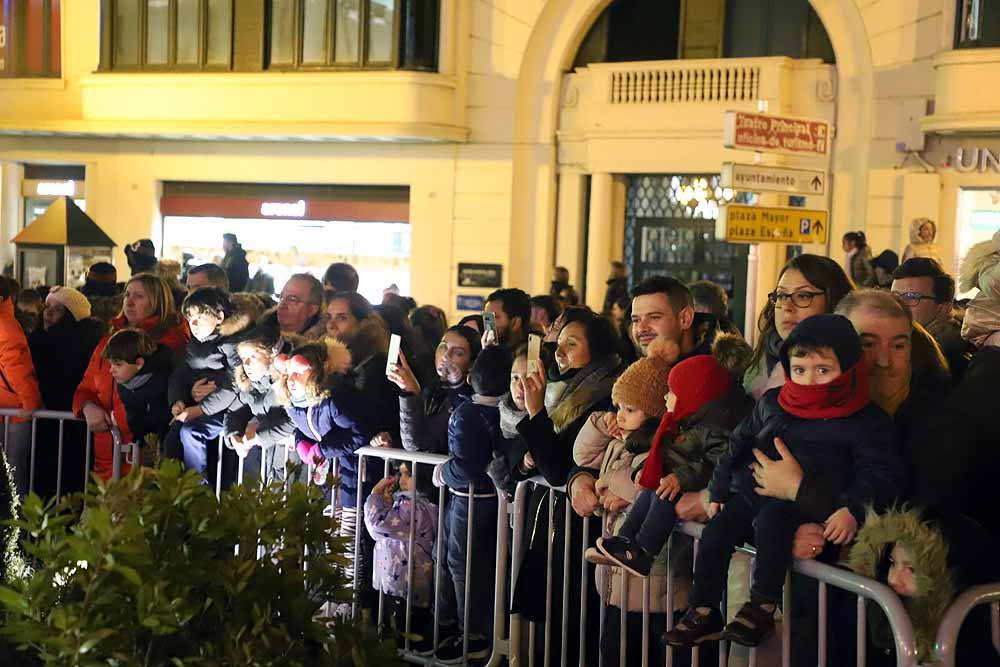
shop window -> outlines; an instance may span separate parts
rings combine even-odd
[[[437,0],[268,0],[267,5],[267,42],[269,50],[265,65],[266,69],[336,69],[347,68],[436,70],[439,20],[439,4]]]
[[[102,63],[104,69],[120,71],[163,71],[230,70],[232,61],[233,0],[103,0],[105,40],[110,40],[110,63]]]
[[[0,77],[59,77],[61,73],[61,0],[9,0],[0,2]]]
[[[956,15],[956,48],[991,48],[1000,47],[1000,0],[958,0]]]

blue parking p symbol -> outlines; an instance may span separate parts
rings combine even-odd
[[[807,218],[801,218],[800,221],[800,233],[807,236],[810,232],[811,226],[811,220]]]

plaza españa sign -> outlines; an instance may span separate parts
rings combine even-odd
[[[813,119],[804,119],[738,111],[727,111],[724,118],[723,139],[726,148],[817,157],[825,157],[829,155],[830,125],[826,121]]]
[[[799,169],[725,162],[721,174],[721,187],[742,191],[765,192],[775,192],[798,195],[825,195],[827,176],[825,171],[810,169]]]
[[[829,228],[828,211],[797,208],[757,207],[729,204],[719,208],[715,232],[716,239],[737,243],[765,243],[769,242],[789,244],[826,244]]]

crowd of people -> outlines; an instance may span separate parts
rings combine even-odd
[[[170,457],[225,487],[243,480],[286,481],[287,474],[325,484],[334,461],[340,476],[331,500],[345,533],[362,532],[358,586],[364,606],[384,592],[401,630],[410,594],[412,649],[449,665],[490,655],[499,497],[512,495],[519,481],[542,478],[530,491],[509,610],[535,623],[558,623],[566,610],[591,609],[581,643],[554,630],[534,647],[537,656],[618,660],[621,632],[636,643],[661,641],[682,650],[721,638],[746,646],[765,646],[773,634],[791,559],[823,559],[887,583],[901,598],[913,619],[920,656],[929,659],[943,608],[966,586],[1000,579],[990,555],[1000,533],[993,465],[1000,453],[988,406],[991,377],[1000,370],[1000,235],[974,248],[961,266],[962,288],[980,290],[962,312],[955,305],[956,282],[920,242],[933,235],[922,221],[904,262],[890,271],[868,255],[863,236],[845,236],[846,266],[820,255],[798,255],[782,269],[756,324],[753,347],[730,324],[725,291],[708,281],[688,285],[664,275],[629,286],[624,264],[613,262],[602,313],[580,305],[564,268],[555,271],[550,292],[534,296],[512,287],[488,295],[485,309],[450,326],[444,311],[389,291],[378,305],[358,294],[359,274],[348,264],[332,264],[322,278],[295,273],[277,295],[236,290],[232,272],[212,263],[189,268],[181,281],[163,273],[141,242],[130,247],[131,278],[120,286],[112,265],[91,266],[84,289],[52,286],[35,315],[31,293],[0,277],[0,407],[18,410],[1,436],[21,495],[31,487],[31,411],[72,410],[94,435],[92,473],[111,478],[114,437],[144,447],[143,462]],[[34,490],[44,495],[72,491],[84,481],[83,424],[66,423],[61,479],[55,471],[58,436],[51,423],[37,423]],[[816,583],[793,577],[793,664],[816,663]],[[360,473],[356,450],[367,445],[446,455],[447,462],[412,471],[403,464],[384,478],[380,464]],[[584,559],[592,565],[620,568],[649,582],[650,634],[643,637],[641,585],[622,590],[620,577],[562,577]],[[884,623],[871,622],[869,663],[894,662],[892,637]],[[854,632],[854,601],[829,595],[831,631]],[[688,540],[673,530],[679,520],[706,523],[696,558]],[[986,630],[964,642],[962,649],[996,661]],[[827,642],[832,664],[853,663],[853,642]],[[751,585],[743,583],[750,564],[733,552],[747,541],[758,549]],[[436,503],[441,487],[447,490],[441,546]],[[538,360],[528,351],[530,335],[542,338]],[[391,335],[401,339],[399,358],[389,360]],[[602,623],[597,612],[602,597],[612,608]],[[667,587],[667,550],[676,587]],[[684,611],[668,626],[666,611]],[[604,530],[587,529],[595,515]],[[714,660],[709,642],[701,659]]]

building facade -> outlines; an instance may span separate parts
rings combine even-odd
[[[847,231],[864,230],[875,253],[886,247],[902,253],[913,217],[935,219],[945,265],[954,269],[962,248],[1000,225],[999,167],[1000,98],[988,83],[1000,68],[999,3],[989,0],[804,0],[800,3],[601,0],[4,0],[0,12],[0,262],[13,262],[12,239],[37,201],[27,190],[47,168],[81,168],[86,211],[118,244],[115,264],[124,268],[123,244],[150,237],[162,254],[178,259],[191,235],[221,229],[252,237],[251,262],[274,245],[287,267],[312,267],[328,256],[349,257],[374,234],[370,294],[393,279],[421,303],[438,303],[457,316],[459,297],[487,294],[489,287],[459,286],[459,264],[500,265],[503,283],[545,292],[553,265],[565,265],[589,304],[601,306],[608,261],[624,257],[640,274],[658,263],[686,275],[718,278],[737,296],[740,322],[758,308],[790,250],[781,244],[730,247],[704,235],[718,206],[739,196],[716,187],[725,161],[822,168],[831,174],[826,194],[803,201],[762,193],[760,204],[830,209],[830,243],[800,248],[842,259],[839,238]],[[835,129],[829,160],[807,160],[724,149],[723,112],[735,109],[823,119]],[[354,238],[354,246],[311,247],[330,237]],[[323,228],[334,221],[355,227]]]

